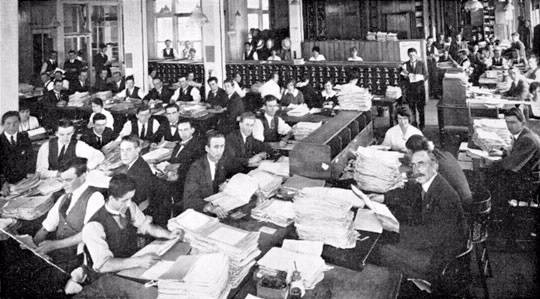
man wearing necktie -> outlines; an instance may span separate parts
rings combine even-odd
[[[5,195],[9,195],[9,185],[14,184],[27,177],[27,174],[33,172],[34,156],[33,146],[27,132],[18,132],[20,120],[19,112],[15,111],[7,111],[2,117],[2,121],[1,121],[4,131],[0,136],[0,174],[2,174],[5,180],[1,183],[2,189],[1,193]]]
[[[91,128],[86,129],[85,133],[79,139],[92,147],[99,150],[104,146],[116,139],[116,134],[108,126],[107,118],[104,114],[100,113],[96,113],[91,120],[93,124]]]
[[[491,68],[494,69],[501,69],[506,67],[507,66],[507,62],[505,58],[502,57],[502,51],[500,47],[496,47],[493,52],[493,62]]]
[[[137,110],[136,115],[136,119],[128,120],[124,125],[119,135],[118,142],[123,136],[135,135],[142,140],[146,140],[153,143],[158,143],[162,140],[163,134],[160,124],[154,117],[153,119],[150,109],[150,107],[146,105],[141,105]]]
[[[84,92],[88,92],[89,90],[88,75],[88,71],[86,70],[81,70],[76,77],[76,78],[71,80],[69,84],[69,94],[73,94],[77,92],[81,93]]]
[[[170,231],[159,226],[152,224],[152,219],[143,213],[132,200],[136,192],[136,182],[124,174],[118,174],[111,178],[108,191],[109,196],[104,206],[97,212],[83,229],[82,236],[85,246],[89,268],[98,273],[117,272],[125,269],[136,268],[149,268],[160,260],[160,257],[153,253],[132,257],[132,255],[140,249],[137,245],[138,233],[162,239],[177,239],[182,240],[184,232],[180,230]]]
[[[53,89],[45,92],[42,100],[41,101],[45,107],[56,107],[59,103],[62,104],[67,103],[68,99],[68,97],[65,90],[64,91],[63,81],[61,80],[55,80],[53,83]]]
[[[403,65],[401,74],[405,79],[405,90],[406,88],[405,96],[412,113],[412,122],[413,126],[418,126],[420,130],[423,130],[425,125],[425,118],[424,114],[426,101],[425,88],[425,82],[428,78],[427,68],[425,62],[418,60],[416,48],[409,48],[407,53],[410,59]],[[417,110],[418,112],[418,123],[417,120]]]

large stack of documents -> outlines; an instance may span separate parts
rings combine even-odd
[[[108,90],[110,91],[104,91],[98,92],[92,95],[91,94],[91,99],[99,98],[100,99],[104,102],[108,100],[112,100],[113,96],[112,91]]]
[[[281,156],[278,160],[274,161],[265,160],[260,163],[257,169],[263,171],[279,176],[284,177],[289,177],[289,158],[285,156]]]
[[[295,224],[299,238],[304,240],[321,241],[329,245],[340,248],[354,248],[358,234],[353,227],[354,214],[351,210],[353,205],[347,200],[333,197],[324,197],[314,192],[301,192],[294,198]]]
[[[360,190],[354,186],[352,186],[353,192],[364,202],[367,209],[358,209],[355,219],[354,224],[355,229],[374,232],[381,233],[383,229],[389,231],[399,233],[399,222],[391,212],[386,205],[369,200],[371,199]]]
[[[82,107],[86,105],[90,102],[90,96],[88,92],[75,92],[75,93],[69,96],[68,104],[66,105],[73,107]]]
[[[282,227],[286,227],[294,222],[295,215],[295,211],[292,202],[275,199],[271,199],[271,200],[264,202],[256,207],[251,211],[251,217],[257,220],[262,221],[270,222],[277,225]]]
[[[174,299],[178,298],[195,299],[216,299],[227,298],[230,291],[228,270],[229,268],[229,259],[222,253],[212,253],[214,254],[180,256],[171,266],[170,270],[160,276],[158,282],[158,299]]]
[[[295,174],[290,178],[281,186],[282,194],[289,195],[295,195],[303,189],[309,187],[322,187],[326,184],[324,180],[311,179]]]
[[[473,123],[474,133],[472,138],[475,145],[479,147],[483,150],[488,152],[494,149],[498,150],[506,147],[511,144],[511,135],[507,128],[506,123],[503,119],[475,119]]]
[[[259,188],[258,191],[260,196],[264,197],[265,199],[269,198],[275,194],[280,187],[283,180],[283,177],[258,169],[256,169],[249,172],[248,175],[252,177],[254,181],[258,184]]]
[[[371,102],[372,96],[368,90],[357,86],[349,86],[352,84],[345,84],[346,88],[342,88],[338,96],[339,110],[367,111],[371,109],[372,101]]]
[[[352,190],[348,189],[337,188],[323,187],[305,187],[300,192],[302,196],[312,198],[316,198],[320,200],[329,199],[337,201],[342,201],[348,203],[353,207],[358,208],[364,207],[364,203]]]
[[[387,151],[381,151],[373,148],[359,147],[355,153],[357,158],[353,163],[353,175],[360,188],[363,190],[380,193],[383,193],[401,186],[404,184],[402,175],[399,170],[399,166],[401,165],[399,158],[404,157],[402,153]]]
[[[260,253],[258,246],[259,232],[251,232],[232,227],[219,222],[217,218],[210,217],[201,213],[188,209],[177,217],[169,220],[168,227],[171,231],[179,228],[184,230],[185,234],[184,238],[192,247],[196,253],[209,253],[222,252],[229,257],[230,263],[229,275],[230,277],[229,284],[231,288],[237,287],[244,278],[255,263],[255,259]]]
[[[238,173],[232,177],[223,190],[224,191],[219,192],[204,199],[206,201],[219,206],[228,211],[245,205],[249,203],[253,195],[259,188],[258,183],[249,175]]]
[[[303,104],[298,105],[294,104],[290,104],[288,107],[288,108],[292,109],[287,112],[287,115],[295,117],[301,117],[309,113],[311,111],[305,103]]]
[[[58,178],[51,178],[44,180],[39,180],[39,176],[33,176],[23,180],[10,188],[10,195],[5,198],[5,205],[0,207],[0,214],[5,217],[10,217],[27,220],[33,220],[48,212],[50,208],[54,205],[53,193],[62,189],[63,184]]]
[[[293,126],[292,131],[294,137],[296,141],[300,141],[306,137],[321,126],[323,122],[299,122]]]
[[[149,163],[154,164],[167,160],[171,157],[173,149],[163,147],[159,147],[150,151],[142,156],[142,157],[145,161]]]
[[[258,262],[260,274],[266,274],[271,275],[279,271],[284,271],[288,273],[288,279],[290,279],[293,271],[299,271],[306,289],[311,289],[315,288],[316,284],[324,279],[324,271],[331,269],[329,266],[327,266],[321,256],[323,244],[319,242],[296,240],[284,240],[282,248],[275,247],[270,249]]]
[[[180,114],[183,116],[188,117],[192,117],[196,118],[198,117],[202,117],[208,114],[208,110],[207,112],[206,107],[204,104],[187,102],[178,102],[176,103],[180,103]]]

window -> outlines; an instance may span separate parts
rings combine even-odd
[[[262,30],[266,29],[270,29],[269,6],[269,0],[248,0],[247,4],[248,12],[248,27],[249,29],[253,28],[257,28]]]
[[[189,19],[193,11],[197,5],[201,5],[201,0],[156,0],[155,9],[157,38],[156,39],[156,52],[158,56],[162,56],[162,51],[165,46],[165,40],[172,40],[172,46],[176,51],[179,58],[183,58],[183,54],[184,50],[189,50],[186,44],[187,41],[191,48],[196,49],[196,59],[201,59],[202,45],[202,28],[195,24],[191,23]]]

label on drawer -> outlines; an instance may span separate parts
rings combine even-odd
[[[329,165],[325,163],[322,163],[321,166],[322,169],[326,171],[327,170],[329,169]]]

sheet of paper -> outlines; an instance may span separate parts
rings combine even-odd
[[[383,229],[382,225],[374,212],[374,211],[366,209],[358,209],[355,219],[354,224],[354,229],[360,230],[378,233],[382,233]]]
[[[321,256],[323,249],[323,242],[319,241],[297,240],[285,239],[283,242],[282,248],[295,252],[307,254]]]
[[[258,230],[263,233],[271,235],[275,233],[276,231],[276,229],[265,226],[262,227]]]
[[[36,249],[38,246],[34,243],[33,239],[30,235],[27,234],[23,235],[19,235],[15,237],[21,242],[25,244],[28,248],[32,249]]]
[[[424,76],[421,74],[411,74],[407,75],[409,76],[409,81],[412,83],[422,81],[424,81]]]
[[[134,256],[139,256],[150,253],[154,253],[160,256],[164,254],[174,246],[179,240],[179,238],[174,238],[176,239],[166,240],[158,240],[154,241],[143,248],[133,255]]]
[[[247,233],[235,230],[225,227],[221,227],[215,231],[208,236],[209,238],[221,241],[231,245],[235,245],[236,244],[241,240],[246,237]]]
[[[161,277],[160,276],[167,272],[172,266],[175,262],[173,261],[159,261],[142,274],[141,278],[149,280],[157,280]]]
[[[182,219],[182,224],[186,229],[191,230],[196,230],[203,226],[209,222],[214,218],[209,217],[201,213],[191,210],[190,214],[186,212]]]
[[[48,132],[42,127],[39,128],[31,130],[28,130],[27,132],[30,138],[36,136],[40,134],[45,134]]]

